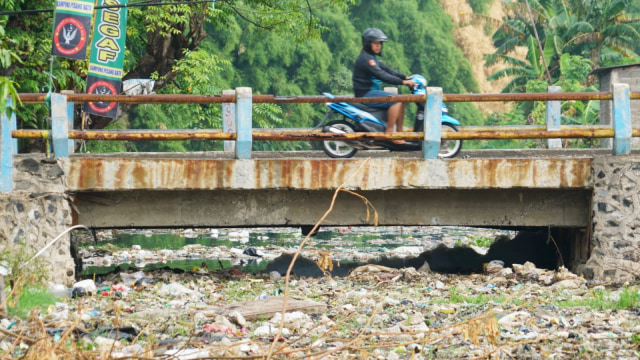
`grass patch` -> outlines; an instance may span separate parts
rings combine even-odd
[[[467,236],[469,246],[470,245],[481,247],[485,247],[487,248],[491,246],[494,241],[494,239],[486,236],[478,235],[476,236]],[[458,242],[459,245],[462,245],[463,241],[459,239]]]
[[[47,290],[47,282],[51,272],[50,265],[47,264],[42,257],[32,258],[35,254],[35,250],[28,247],[22,243],[18,243],[4,248],[0,254],[0,264],[7,269],[9,274],[4,277],[4,284],[6,289],[12,288],[12,292],[6,291],[7,301],[6,303],[8,315],[23,318],[27,317],[32,308],[36,307],[40,307],[42,313],[49,306],[55,304],[56,300],[56,296]]]
[[[570,299],[556,302],[558,307],[587,307],[592,309],[605,310],[625,310],[635,308],[640,306],[640,294],[637,288],[624,287],[618,298],[619,299],[611,298],[611,294],[609,291],[602,289],[595,290],[585,295],[579,299]]]
[[[457,287],[453,286],[449,291],[449,297],[446,299],[434,299],[431,303],[438,304],[469,304],[476,305],[495,304],[499,304],[503,303],[506,299],[505,295],[490,294],[486,294],[466,295],[459,292]],[[515,305],[523,302],[518,299],[513,299],[509,302]]]
[[[33,307],[40,307],[42,313],[51,305],[55,304],[57,300],[55,296],[45,288],[25,288],[23,289],[18,289],[16,297],[8,302],[7,311],[8,309],[9,316],[14,316],[22,318],[26,318]]]

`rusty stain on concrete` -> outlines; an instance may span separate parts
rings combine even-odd
[[[522,188],[587,188],[591,186],[591,158],[493,158],[438,160],[381,158],[377,159],[258,159],[247,160],[213,159],[85,158],[77,157],[70,160],[68,187],[70,191],[171,190],[260,189],[277,189],[326,190],[334,189],[356,174],[346,185],[347,189],[368,190],[399,188],[413,189],[417,188],[432,189],[454,188],[465,189]]]

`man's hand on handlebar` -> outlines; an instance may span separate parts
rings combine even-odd
[[[413,89],[414,88],[417,86],[418,86],[418,84],[412,80],[408,79],[404,79],[406,80],[403,80],[402,84],[408,86]]]

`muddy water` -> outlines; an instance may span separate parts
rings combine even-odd
[[[238,268],[245,272],[263,271],[269,260],[286,251],[296,249],[304,238],[298,228],[251,228],[247,229],[219,229],[109,230],[97,232],[96,238],[80,233],[76,234],[83,258],[82,276],[100,275],[117,271],[141,270],[146,271],[167,268],[177,271],[190,271],[200,268],[216,270]],[[322,249],[331,251],[332,257],[348,261],[390,254],[397,256],[413,255],[443,243],[447,245],[466,244],[485,246],[499,234],[512,234],[506,231],[460,227],[415,227],[382,226],[378,227],[340,227],[320,228],[318,234],[308,240],[306,249]]]

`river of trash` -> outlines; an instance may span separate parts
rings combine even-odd
[[[286,252],[294,251],[304,238],[298,227],[285,228],[214,229],[171,229],[159,230],[141,229],[100,231],[93,237],[88,233],[77,233],[81,245],[80,255],[83,259],[82,276],[110,273],[121,270],[181,269],[186,271],[203,264],[210,269],[220,270],[234,267],[252,273],[264,270],[269,261]],[[335,260],[365,261],[382,256],[413,256],[441,244],[452,246],[457,244],[486,245],[499,234],[514,234],[510,231],[456,227],[415,227],[382,226],[378,227],[351,227],[321,228],[317,234],[309,238],[304,249],[314,251],[323,250],[330,251]]]
[[[56,303],[26,319],[5,318],[0,321],[0,351],[8,358],[43,359],[75,358],[90,359],[140,358],[165,359],[260,358],[315,359],[485,359],[589,359],[598,358],[637,359],[640,355],[640,294],[637,283],[589,282],[562,268],[557,271],[539,269],[530,263],[505,267],[497,261],[486,265],[484,273],[463,276],[430,272],[429,267],[396,269],[368,263],[354,268],[345,276],[286,277],[286,269],[269,270],[268,263],[284,255],[293,256],[303,238],[297,229],[238,229],[166,230],[164,234],[173,238],[162,241],[162,231],[106,231],[92,236],[81,234],[80,252],[84,260],[83,278],[70,288],[51,283],[51,291],[58,296]],[[380,256],[414,256],[439,244],[471,246],[481,253],[498,234],[512,233],[486,229],[374,227],[354,229],[346,227],[322,231],[298,254],[324,270],[351,261],[365,262]]]

